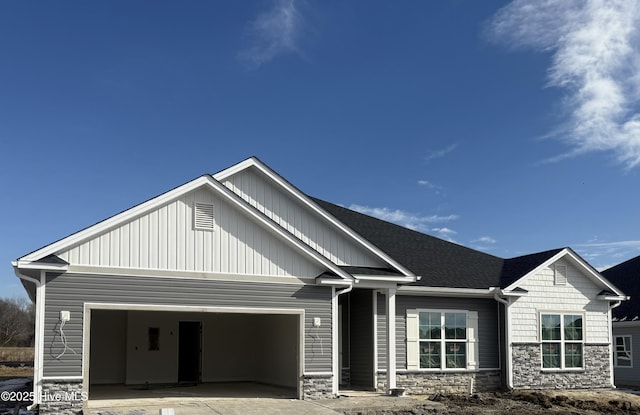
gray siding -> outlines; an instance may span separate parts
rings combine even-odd
[[[396,300],[396,348],[397,352],[396,369],[406,369],[406,310],[419,308],[426,309],[439,309],[444,310],[448,309],[474,311],[478,311],[478,323],[479,369],[496,368],[500,367],[498,308],[497,303],[491,299],[453,298],[397,295]],[[385,334],[386,326],[385,299],[384,295],[378,295],[378,302],[378,369],[386,369],[386,345]]]
[[[615,340],[615,336],[631,336],[632,367],[614,367],[614,381],[616,386],[640,386],[640,327],[624,327],[613,322],[613,335]],[[615,352],[614,354],[614,365],[615,363]],[[615,342],[613,348],[615,349]]]
[[[292,308],[305,310],[305,372],[331,371],[331,288],[308,285],[262,283],[239,281],[223,281],[100,275],[65,275],[48,276],[46,287],[44,342],[44,376],[82,376],[82,340],[83,308],[85,302],[168,305],[181,305],[219,307]],[[70,310],[72,319],[63,327],[68,349],[58,360],[54,358],[64,350],[60,337],[55,331],[59,321],[60,310]],[[314,317],[321,317],[322,327],[312,328]]]

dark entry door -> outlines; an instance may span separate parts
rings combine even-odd
[[[178,368],[178,382],[200,382],[200,366],[201,344],[201,323],[192,321],[179,321],[179,345]]]

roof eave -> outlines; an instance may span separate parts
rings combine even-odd
[[[38,270],[51,271],[66,272],[69,268],[69,264],[64,264],[48,263],[36,261],[16,260],[18,261],[12,261],[12,265],[15,269],[20,270]]]
[[[402,295],[440,296],[445,297],[449,296],[458,297],[481,298],[489,298],[494,296],[494,288],[485,288],[481,289],[469,288],[441,287],[413,286],[402,286],[398,288],[397,294]]]
[[[317,214],[364,247],[379,258],[406,276],[416,278],[415,274],[410,270],[385,253],[355,232],[332,215],[327,212],[310,199],[309,197],[288,181],[273,170],[256,157],[252,157],[239,163],[212,176],[216,181],[221,181],[241,171],[250,167],[255,167],[272,180],[285,189],[299,201],[311,209]]]

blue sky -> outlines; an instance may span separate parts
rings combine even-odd
[[[502,257],[511,257],[570,245],[595,267],[602,269],[640,254],[640,4],[636,1],[366,1],[267,0],[254,2],[162,1],[23,2],[0,1],[0,157],[0,297],[24,295],[10,264],[12,260],[201,175],[215,172],[255,155],[308,194]]]

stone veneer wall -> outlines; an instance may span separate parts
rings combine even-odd
[[[83,402],[86,400],[82,393],[82,383],[80,380],[76,381],[62,380],[44,380],[42,387],[42,401],[39,406],[39,415],[77,415],[82,414]]]
[[[513,367],[513,388],[518,389],[576,389],[599,388],[612,388],[610,365],[610,350],[608,344],[584,344],[584,368],[579,370],[541,370],[541,351],[539,343],[520,343],[512,345]]]
[[[303,375],[303,399],[308,400],[328,398],[334,398],[336,397],[332,390],[333,375]]]
[[[483,392],[500,390],[502,388],[501,383],[501,375],[499,370],[486,370],[488,371],[465,372],[441,372],[407,371],[397,372],[396,379],[396,387],[404,389],[405,393],[415,395],[424,395],[436,393],[469,393],[470,385],[472,388],[472,392]],[[386,372],[377,372],[377,390],[383,392],[386,390]]]

